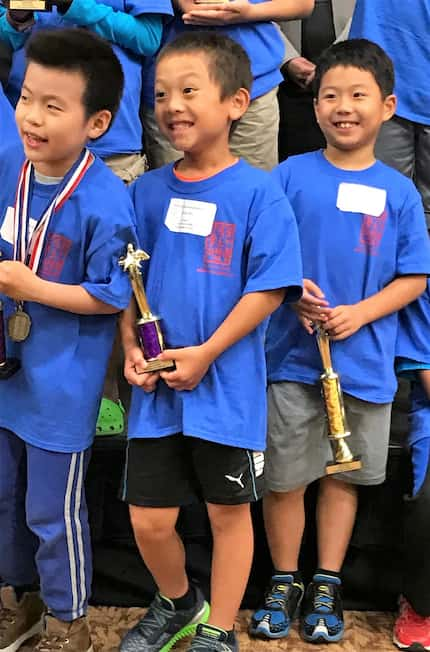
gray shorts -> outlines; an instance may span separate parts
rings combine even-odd
[[[326,464],[334,458],[328,437],[324,405],[319,386],[292,382],[281,382],[269,385],[268,394],[268,438],[265,473],[266,479],[266,489],[277,492],[286,492],[305,486],[317,479],[324,477]],[[370,403],[344,394],[345,411],[351,435],[346,440],[353,454],[361,457],[362,469],[336,474],[331,477],[359,485],[375,485],[384,482],[387,461],[391,416],[391,403],[381,404]]]

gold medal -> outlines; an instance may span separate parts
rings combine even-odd
[[[19,305],[13,315],[9,316],[7,327],[8,325],[8,334],[11,340],[15,342],[21,342],[27,339],[30,332],[31,326],[31,319],[29,315],[23,310],[22,306]]]

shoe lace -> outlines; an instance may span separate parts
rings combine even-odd
[[[62,636],[56,635],[45,635],[39,642],[35,648],[35,652],[49,652],[61,650],[69,643],[69,639]]]
[[[315,591],[313,599],[313,610],[317,612],[321,612],[326,614],[330,613],[334,611],[334,597],[331,590],[331,587],[326,584],[319,584],[315,587]]]
[[[140,632],[144,636],[148,636],[159,630],[164,628],[166,624],[172,616],[172,611],[163,607],[160,597],[157,595],[149,607],[147,612],[143,618],[138,622],[137,626]]]
[[[266,608],[273,610],[274,609],[286,609],[290,595],[293,585],[288,583],[278,583],[273,585],[266,595],[265,598],[265,604]]]
[[[4,608],[6,607],[0,607],[0,634],[4,633],[9,627],[9,626],[14,624],[15,620],[15,615],[14,611]]]

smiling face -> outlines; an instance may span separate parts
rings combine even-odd
[[[170,54],[162,57],[157,66],[155,85],[155,115],[161,131],[169,140],[175,148],[196,156],[204,153],[228,151],[228,141],[231,123],[241,117],[249,104],[249,94],[243,89],[239,89],[233,96],[222,99],[220,85],[211,77],[208,56],[196,50],[196,52]]]
[[[327,140],[328,147],[347,152],[363,152],[367,149],[373,154],[373,149],[381,124],[391,118],[394,113],[396,103],[394,94],[383,98],[380,88],[371,72],[352,66],[337,66],[330,69],[323,75],[317,99],[315,103],[315,112],[320,126]]]
[[[102,111],[87,118],[83,99],[86,83],[82,73],[51,68],[30,62],[27,68],[21,95],[16,108],[16,121],[19,133],[23,143],[26,157],[34,164],[36,170],[42,174],[57,177],[64,176],[76,160],[89,139],[101,136],[110,124],[110,112]]]

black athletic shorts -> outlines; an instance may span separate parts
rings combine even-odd
[[[121,498],[130,504],[139,506],[166,507],[184,506],[202,500],[209,503],[232,505],[253,502],[259,499],[263,494],[264,453],[220,444],[181,434],[175,434],[159,438],[131,439],[128,443]]]

